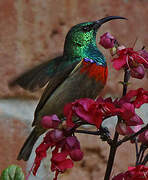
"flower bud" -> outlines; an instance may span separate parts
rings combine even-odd
[[[46,129],[53,128],[58,128],[56,127],[60,124],[61,120],[56,116],[58,115],[53,114],[55,115],[48,116],[44,116],[41,121],[41,123],[42,127]]]
[[[63,139],[64,137],[63,131],[59,130],[60,129],[56,129],[52,131],[51,131],[50,135],[50,139],[54,142],[57,142]]]
[[[115,38],[109,33],[107,32],[100,37],[100,41],[99,44],[101,45],[106,49],[113,48],[115,44]]]
[[[73,161],[78,161],[82,160],[83,156],[83,152],[79,149],[75,149],[75,150],[70,151],[70,156]]]
[[[66,145],[67,149],[79,149],[80,148],[80,144],[78,140],[75,136],[70,136],[66,138],[66,143],[67,147]]]
[[[133,78],[142,79],[144,77],[145,73],[143,65],[138,65],[137,67],[131,68],[131,75]]]

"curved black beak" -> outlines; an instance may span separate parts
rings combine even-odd
[[[111,20],[117,19],[121,19],[128,20],[128,19],[123,17],[117,16],[110,16],[103,18],[94,22],[94,27],[93,25],[94,29],[98,29],[101,25]]]

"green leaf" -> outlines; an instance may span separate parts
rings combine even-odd
[[[4,170],[3,171],[1,175],[0,180],[25,180],[25,178],[21,168],[18,166],[14,165],[10,165],[9,167]]]

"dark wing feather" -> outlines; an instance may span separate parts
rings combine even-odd
[[[14,86],[18,85],[25,89],[33,92],[46,85],[46,84],[56,73],[57,75],[59,70],[60,71],[58,67],[63,65],[64,59],[62,55],[51,60],[49,60],[39,65],[38,65],[32,69],[24,73],[10,82],[9,85],[10,87],[14,87]]]
[[[34,116],[34,120],[32,124],[33,127],[36,123],[37,118],[36,118],[38,115],[38,113],[42,108],[46,102],[55,90],[64,80],[78,69],[79,69],[80,66],[82,62],[81,59],[77,58],[79,59],[76,60],[72,63],[66,66],[65,69],[67,71],[65,71],[58,76],[59,77],[55,76],[49,81],[47,86],[43,93],[37,106],[35,112]]]
[[[80,61],[76,61],[71,64],[68,64],[70,65],[66,67],[65,71],[64,71],[60,74],[57,76],[55,76],[51,79],[50,80],[48,83],[48,84],[42,95],[38,104],[35,111],[35,115],[33,116],[35,116],[34,121],[32,125],[33,126],[35,125],[35,121],[37,116],[37,114],[44,105],[48,99],[55,90],[69,75],[73,70],[78,65]]]

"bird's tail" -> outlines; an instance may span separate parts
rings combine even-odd
[[[43,135],[43,132],[40,132],[40,134],[37,130],[37,128],[34,128],[29,136],[25,142],[19,153],[18,158],[17,156],[17,160],[19,160],[24,159],[22,160],[27,161],[29,158],[32,151],[34,145],[37,140],[42,133]]]

